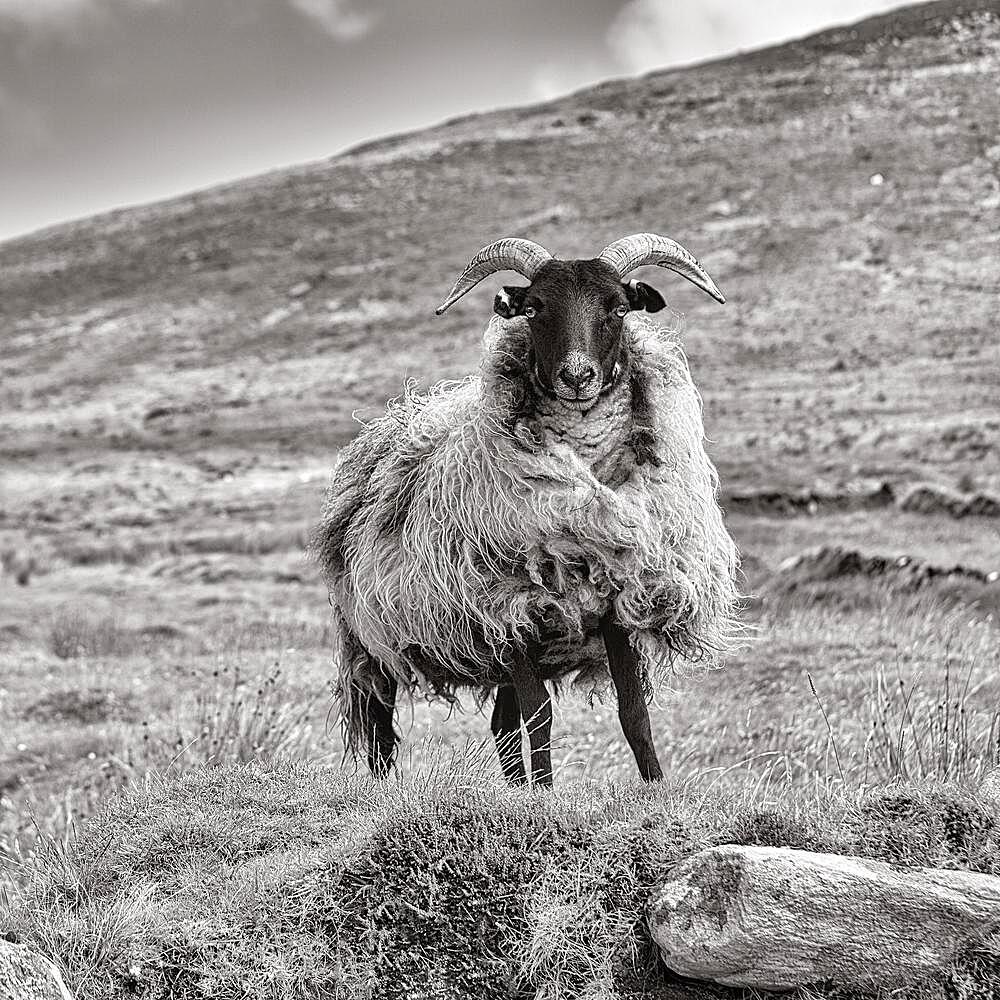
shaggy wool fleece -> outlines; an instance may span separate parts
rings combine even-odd
[[[625,378],[585,416],[538,397],[528,368],[529,338],[527,321],[493,319],[487,331],[483,374],[419,394],[411,389],[388,405],[386,415],[366,425],[339,457],[313,548],[329,587],[336,625],[340,699],[351,742],[356,742],[358,693],[382,690],[383,678],[394,675],[402,689],[452,697],[463,687],[485,694],[499,683],[512,653],[531,639],[540,639],[542,676],[600,686],[609,677],[597,621],[612,607],[633,639],[650,691],[683,661],[713,665],[731,648],[738,634],[735,550],[717,502],[717,474],[704,449],[701,404],[680,345],[645,314],[632,313],[625,325]],[[627,442],[633,432],[630,394],[638,376],[644,380],[652,413],[655,460],[638,464]]]

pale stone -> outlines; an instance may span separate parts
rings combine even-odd
[[[16,944],[0,939],[0,1000],[74,1000],[67,988],[59,971],[52,962],[23,945]]]
[[[947,968],[964,950],[1000,932],[1000,878],[960,871],[904,867],[864,859],[781,848],[727,845],[705,850],[677,866],[650,902],[650,929],[666,965],[680,975],[726,985],[781,990],[823,981],[842,986],[902,986]]]
[[[1000,765],[990,770],[983,778],[978,790],[981,797],[1000,806]]]

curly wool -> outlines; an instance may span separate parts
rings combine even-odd
[[[482,375],[417,394],[410,388],[340,453],[313,548],[330,590],[337,634],[338,692],[351,745],[360,736],[359,693],[384,691],[385,678],[394,677],[403,690],[453,698],[460,687],[486,693],[500,682],[512,654],[531,640],[541,641],[540,668],[546,680],[568,678],[600,687],[609,676],[597,622],[612,606],[637,650],[650,690],[683,661],[714,665],[733,646],[740,629],[735,615],[737,554],[717,503],[718,479],[704,448],[701,403],[679,343],[643,314],[628,316],[624,344],[629,373],[644,376],[653,414],[656,461],[638,465],[628,447],[617,447],[613,474],[604,475],[556,434],[549,434],[532,403],[528,328],[525,320],[491,321]],[[617,410],[630,422],[629,377],[601,404],[611,424]]]

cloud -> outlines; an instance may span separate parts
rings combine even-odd
[[[759,0],[752,4],[734,0],[701,0],[697,3],[680,3],[673,0],[629,0],[612,24],[608,33],[608,44],[625,69],[633,73],[715,57],[784,40],[888,10],[898,5],[899,0],[798,0],[794,4],[784,0]]]
[[[49,22],[70,19],[89,13],[94,9],[93,0],[0,0],[0,19],[16,20],[31,25],[41,25]]]
[[[37,152],[48,146],[53,136],[43,114],[39,109],[19,99],[0,86],[0,145],[7,156],[26,156]]]
[[[116,8],[120,9],[153,7],[168,0],[0,0],[0,25],[5,21],[14,21],[37,31],[68,28],[87,22],[100,22],[103,17],[113,13]]]
[[[378,15],[371,12],[363,12],[352,9],[350,0],[288,0],[292,7],[318,23],[326,32],[339,41],[353,41],[367,34],[378,20]]]

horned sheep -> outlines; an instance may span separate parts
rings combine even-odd
[[[737,554],[717,503],[718,476],[704,449],[701,403],[679,343],[645,315],[666,305],[654,288],[625,277],[639,266],[655,263],[682,275],[721,303],[725,298],[697,260],[680,245],[662,235],[638,234],[616,241],[590,260],[558,260],[531,240],[505,238],[479,251],[454,285],[439,314],[491,273],[511,268],[528,279],[528,286],[505,286],[496,295],[481,374],[419,393],[409,388],[340,452],[313,547],[328,585],[335,624],[336,691],[349,749],[365,749],[372,773],[383,776],[391,766],[398,739],[392,720],[399,691],[454,700],[463,689],[494,700],[491,723],[503,772],[510,782],[525,783],[521,724],[529,731],[531,780],[550,785],[551,685],[571,680],[598,689],[614,686],[621,725],[645,780],[661,778],[646,701],[681,661],[719,662],[738,636]]]

